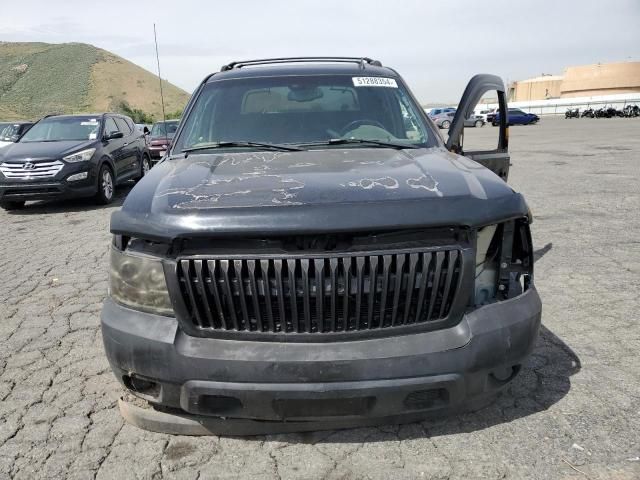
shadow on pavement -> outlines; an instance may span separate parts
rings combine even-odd
[[[553,248],[553,244],[554,243],[550,242],[543,247],[534,251],[534,262],[536,262],[539,260],[547,253]]]

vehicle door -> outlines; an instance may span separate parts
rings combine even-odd
[[[125,142],[124,135],[119,129],[113,117],[106,117],[103,138],[103,145],[104,153],[108,155],[112,158],[116,170],[115,174],[116,180],[127,174],[126,173],[126,164],[127,162],[124,150],[124,144]]]
[[[509,109],[509,124],[512,125],[516,125],[525,123],[526,118],[526,114],[522,111],[518,109]]]
[[[139,147],[136,136],[134,131],[124,118],[120,117],[113,117],[119,129],[123,134],[123,149],[122,153],[124,160],[125,170],[121,173],[126,174],[132,174],[138,171],[139,167]]]
[[[464,134],[465,120],[472,114],[478,103],[486,93],[496,91],[500,112],[508,112],[505,89],[504,85],[501,79],[495,75],[481,74],[473,77],[468,84],[463,94],[454,118],[449,129],[449,135],[446,145],[447,149],[471,159],[491,170],[507,182],[510,163],[510,158],[508,150],[508,115],[498,115],[499,124],[497,144],[496,148],[480,149],[464,149]]]

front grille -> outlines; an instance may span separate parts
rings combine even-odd
[[[192,326],[203,332],[226,331],[264,332],[282,334],[318,334],[383,329],[435,321],[446,318],[457,293],[462,273],[462,255],[458,249],[439,250],[384,253],[378,254],[339,255],[317,258],[243,258],[239,259],[203,258],[179,259],[176,271],[182,298]]]
[[[64,163],[58,160],[51,161],[36,162],[10,163],[4,163],[0,164],[0,171],[6,178],[15,179],[27,179],[46,178],[53,177],[64,167]]]

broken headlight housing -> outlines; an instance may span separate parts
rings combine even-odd
[[[483,227],[477,231],[476,244],[476,263],[474,301],[475,307],[514,297],[528,290],[532,282],[533,276],[533,252],[528,218],[521,218]]]
[[[160,315],[173,316],[174,312],[171,303],[166,283],[162,264],[160,259],[152,256],[124,251],[112,246],[111,248],[109,293],[116,302],[130,308]]]

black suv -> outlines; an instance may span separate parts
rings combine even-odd
[[[533,283],[533,255],[529,210],[523,196],[505,184],[509,167],[507,124],[501,122],[496,150],[477,152],[463,151],[463,124],[486,91],[495,90],[503,109],[506,105],[504,84],[497,76],[477,75],[468,85],[452,123],[446,145],[397,72],[367,58],[304,58],[237,62],[206,78],[193,94],[167,156],[129,194],[121,210],[113,214],[109,295],[102,310],[102,331],[107,357],[115,374],[129,392],[151,403],[147,410],[122,399],[120,409],[127,421],[149,429],[177,433],[254,434],[416,420],[430,414],[483,406],[516,376],[534,345],[540,323],[541,303]]]
[[[82,115],[54,115],[43,118],[30,128],[17,142],[0,150],[0,207],[7,209],[20,208],[29,200],[94,196],[99,203],[105,204],[112,201],[115,187],[119,183],[144,176],[150,167],[150,159],[143,134],[135,126],[130,118],[115,114],[103,113]]]

